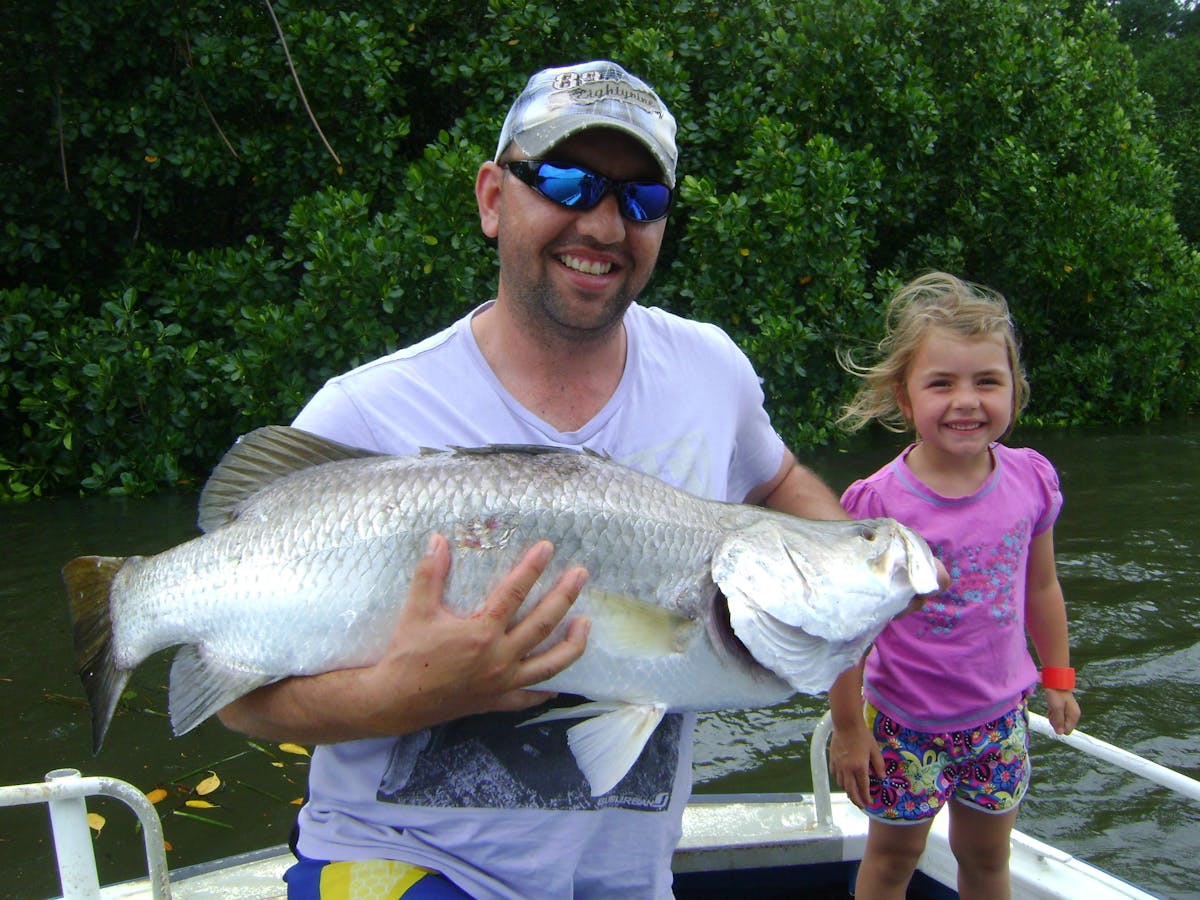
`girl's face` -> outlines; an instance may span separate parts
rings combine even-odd
[[[989,445],[1008,430],[1013,418],[1014,382],[1005,343],[1000,336],[965,338],[942,328],[932,328],[910,363],[903,385],[897,387],[897,402],[929,451],[951,457],[971,457],[988,452]]]

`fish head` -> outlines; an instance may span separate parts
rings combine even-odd
[[[855,663],[890,619],[908,610],[915,596],[938,590],[937,572],[930,548],[918,534],[890,519],[829,522],[805,520],[764,510],[762,515],[729,530],[713,555],[712,577],[727,601],[730,628],[756,661],[807,694],[826,690],[840,673]]]

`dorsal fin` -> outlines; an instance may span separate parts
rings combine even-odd
[[[554,445],[506,444],[490,444],[479,446],[448,445],[448,450],[457,454],[472,455],[504,454],[551,455],[573,455],[609,461],[613,461],[613,457],[606,451],[597,451],[585,446],[578,450],[574,448]],[[422,448],[421,453],[426,454],[444,453],[446,450]]]
[[[245,500],[267,485],[295,472],[334,461],[379,456],[383,454],[344,445],[292,427],[272,425],[259,428],[239,438],[221,460],[208,480],[200,495],[198,525],[202,531],[210,531],[234,519]]]
[[[532,456],[549,455],[579,455],[575,449],[551,445],[509,444],[490,444],[477,446],[448,445],[448,450],[454,453],[464,455],[523,454]],[[437,453],[446,451],[430,450],[423,448],[422,452]]]

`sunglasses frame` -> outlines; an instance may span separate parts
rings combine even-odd
[[[615,196],[621,216],[627,220],[639,224],[647,224],[660,221],[669,215],[675,198],[674,190],[661,181],[646,179],[616,180],[576,163],[564,163],[542,159],[527,159],[504,162],[501,166],[543,198],[562,208],[574,211],[585,211],[595,208],[610,192]],[[581,204],[572,205],[563,202],[543,192],[538,182],[542,165],[550,165],[565,170],[575,170],[594,180],[600,187],[600,191],[593,204],[586,206]],[[631,186],[657,186],[667,190],[667,199],[664,211],[659,215],[652,218],[638,218],[629,214],[632,201],[626,190]]]

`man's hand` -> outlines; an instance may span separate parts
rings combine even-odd
[[[521,622],[514,622],[517,612],[551,559],[553,548],[546,540],[535,545],[489,596],[480,610],[469,617],[458,616],[442,604],[442,593],[451,563],[448,542],[440,535],[433,536],[429,551],[416,568],[402,616],[386,654],[370,671],[368,691],[383,703],[377,713],[383,731],[393,733],[384,723],[395,720],[400,726],[416,716],[430,724],[480,712],[524,709],[549,699],[553,693],[526,689],[559,673],[583,655],[589,623],[582,618],[571,622],[564,639],[539,652],[533,652],[566,616],[586,581],[587,571],[580,566],[568,570]],[[393,699],[400,692],[410,700],[399,710]]]
[[[443,605],[442,594],[450,564],[449,544],[437,534],[415,570],[403,612],[383,657],[373,665],[333,671],[319,675],[288,678],[259,689],[225,707],[219,714],[226,727],[267,740],[289,740],[301,743],[327,743],[408,733],[465,716],[489,711],[520,710],[544,701],[553,694],[526,689],[561,672],[584,653],[589,623],[583,618],[571,621],[562,640],[534,652],[566,616],[586,581],[586,569],[570,567],[519,623],[514,620],[521,605],[548,564],[554,548],[544,540],[533,547],[488,596],[479,612],[463,618]]]

